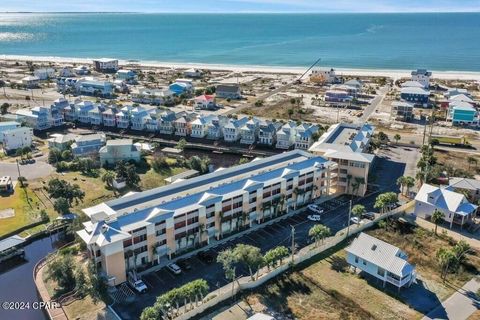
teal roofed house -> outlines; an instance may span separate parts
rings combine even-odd
[[[452,122],[453,125],[478,125],[479,123],[478,112],[474,106],[467,102],[461,101],[460,102],[450,103],[449,118]]]

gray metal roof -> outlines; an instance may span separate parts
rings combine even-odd
[[[2,252],[8,250],[25,242],[25,239],[19,236],[19,235],[15,235],[0,241],[0,252]]]

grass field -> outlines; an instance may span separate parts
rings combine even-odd
[[[436,251],[441,247],[450,247],[454,246],[448,239],[435,235],[423,229],[418,228],[406,233],[380,229],[369,231],[368,233],[403,249],[409,255],[409,261],[415,265],[419,280],[409,288],[404,288],[399,292],[392,286],[383,287],[380,283],[370,277],[366,277],[352,272],[345,260],[346,254],[342,247],[337,251],[304,268],[282,276],[264,286],[246,298],[249,305],[260,305],[273,312],[279,312],[297,319],[419,319],[427,311],[432,309],[441,301],[450,296],[453,292],[476,274],[476,266],[480,266],[480,259],[477,254],[469,255],[466,262],[457,274],[449,274],[445,283],[440,278],[440,272],[435,256]]]
[[[19,228],[25,225],[35,222],[39,218],[38,214],[42,206],[36,194],[28,187],[24,189],[17,184],[14,193],[7,196],[0,195],[0,210],[13,208],[15,212],[15,217],[0,219],[0,236]]]

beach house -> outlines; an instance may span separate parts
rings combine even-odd
[[[424,88],[428,89],[430,85],[430,79],[432,75],[432,72],[430,72],[425,69],[418,69],[411,72],[411,81],[415,81],[420,83],[422,84]]]
[[[4,122],[0,122],[0,140],[3,136],[3,132],[21,127],[21,125],[19,122],[13,121],[6,121]]]
[[[86,124],[91,124],[89,112],[94,109],[94,107],[93,102],[86,100],[81,100],[75,103],[76,119],[81,123]]]
[[[215,100],[215,96],[213,95],[200,95],[202,96],[195,97],[194,100],[195,105],[195,109],[200,110],[214,110],[216,106]]]
[[[277,138],[277,132],[282,125],[281,123],[277,122],[268,121],[262,120],[264,121],[260,121],[258,135],[258,144],[266,145],[269,146],[273,146],[276,144]]]
[[[454,101],[449,103],[449,108],[447,116],[447,120],[452,121],[452,125],[479,125],[479,115],[477,109],[471,104],[467,102],[461,101]]]
[[[184,82],[180,82],[176,81],[169,86],[169,90],[173,92],[174,94],[178,95],[190,93],[193,91],[193,87],[191,84]]]
[[[417,87],[405,87],[400,89],[400,95],[401,99],[405,100],[405,101],[414,103],[416,105],[420,105],[425,106],[428,104],[429,100],[430,91]]]
[[[229,121],[228,117],[220,115],[219,116],[215,115],[207,126],[207,139],[216,140],[220,140],[223,136],[223,129],[224,127]]]
[[[413,119],[414,115],[413,111],[414,107],[414,104],[404,101],[393,101],[391,105],[391,117],[396,120],[406,121],[410,121]]]
[[[480,180],[468,178],[456,177],[451,177],[449,180],[449,184],[448,189],[460,193],[467,194],[469,199],[472,203],[477,203],[480,199]]]
[[[46,80],[51,79],[55,77],[55,69],[51,68],[41,68],[40,69],[36,69],[33,73],[35,77],[39,78],[39,80]]]
[[[90,123],[95,126],[98,126],[103,124],[103,113],[106,109],[106,106],[102,104],[95,104],[92,109],[88,111],[88,115],[90,119]]]
[[[449,188],[439,187],[424,183],[418,192],[415,198],[415,209],[414,214],[419,217],[425,219],[430,219],[434,212],[437,210],[443,213],[443,220],[452,228],[454,223],[461,226],[472,221],[474,217],[478,207],[468,201],[464,194],[453,191]]]
[[[26,125],[36,130],[45,130],[51,128],[52,124],[51,123],[51,117],[50,108],[37,106],[30,109],[23,109],[17,110],[15,114],[16,114],[19,119]]]
[[[214,115],[199,115],[196,119],[191,122],[191,137],[198,138],[204,138],[207,136],[208,132],[208,126],[216,116]]]
[[[47,139],[49,149],[54,148],[59,149],[57,150],[63,151],[67,149],[75,140],[77,137],[77,135],[69,133],[65,134],[54,133],[56,134],[51,134],[49,139]]]
[[[285,149],[287,150],[291,148],[295,143],[296,134],[296,130],[297,124],[293,121],[289,121],[281,127],[277,132],[276,136],[277,136],[276,148],[279,149]]]
[[[421,83],[417,81],[408,80],[401,84],[402,89],[403,88],[410,87],[425,88],[425,86]]]
[[[189,68],[191,69],[188,69],[183,72],[184,76],[184,77],[189,78],[200,78],[204,75],[203,74],[202,70],[193,68]]]
[[[20,83],[27,88],[31,88],[30,89],[34,88],[38,88],[40,83],[40,78],[39,78],[36,76],[26,76],[20,80]]]
[[[91,95],[95,96],[110,97],[113,93],[113,83],[106,81],[102,81],[91,78],[92,79],[84,79],[78,80],[75,84],[75,88],[78,94]]]
[[[240,99],[242,98],[241,89],[239,85],[233,84],[219,84],[221,85],[217,85],[215,93],[217,98],[226,99]]]
[[[362,232],[345,250],[347,253],[347,263],[356,270],[358,269],[382,281],[384,288],[387,283],[391,284],[399,289],[405,286],[409,287],[416,278],[415,267],[408,262],[408,257],[406,253],[397,247]]]
[[[241,137],[240,130],[245,124],[248,120],[247,116],[240,119],[229,119],[229,122],[225,125],[223,129],[224,137],[224,141],[227,142],[234,143],[232,142],[237,142]]]
[[[114,106],[109,106],[111,107],[106,108],[106,110],[102,112],[103,125],[107,127],[116,127],[117,123],[116,122],[116,115],[118,111],[117,110]]]
[[[174,92],[168,89],[155,89],[143,88],[133,89],[133,91],[131,94],[133,102],[146,104],[159,105],[167,104],[173,101]]]
[[[331,126],[308,150],[314,154],[321,155],[338,164],[338,179],[336,187],[337,193],[342,194],[344,193],[362,196],[366,194],[369,169],[375,157],[373,154],[368,153],[370,144],[374,131],[374,127],[369,124],[365,124],[361,125],[357,124],[340,123]]]
[[[353,97],[348,92],[344,90],[331,89],[326,91],[324,97],[324,101],[328,102],[339,103],[348,103],[352,101]]]
[[[135,72],[131,70],[121,69],[120,71],[119,69],[115,75],[117,81],[118,80],[124,81],[127,83],[132,84],[136,82],[137,80],[137,76]]]
[[[71,149],[74,156],[77,157],[96,156],[101,147],[105,146],[105,136],[101,134],[90,134],[88,135],[81,135],[76,137],[75,142],[71,145]]]
[[[95,70],[99,72],[110,73],[116,73],[119,68],[118,61],[119,60],[115,59],[101,58],[103,59],[99,59],[93,60],[93,65]]]
[[[160,134],[173,134],[175,130],[174,121],[176,120],[176,116],[175,112],[168,110],[162,112],[158,120],[158,130]]]
[[[189,136],[191,135],[192,129],[192,122],[197,118],[197,114],[195,113],[180,112],[175,115],[176,119],[173,121],[173,125],[175,129],[175,135],[184,137]]]
[[[359,91],[361,91],[364,85],[362,80],[357,79],[352,79],[342,83],[346,86],[355,88]]]
[[[83,65],[73,68],[74,73],[77,75],[86,75],[90,74],[90,70],[88,66]]]
[[[139,162],[141,158],[141,152],[140,147],[134,146],[132,139],[118,139],[114,140],[108,140],[104,146],[99,149],[100,162],[102,166],[107,165],[113,165],[120,161],[130,161]]]
[[[302,123],[302,124],[296,127],[295,144],[295,149],[298,149],[307,150],[312,146],[315,141],[315,136],[318,137],[319,127],[316,125],[306,123]]]
[[[145,130],[146,128],[146,124],[148,120],[148,118],[152,118],[148,114],[153,110],[151,109],[147,110],[146,108],[138,106],[135,106],[130,112],[131,129],[134,130]]]
[[[332,84],[338,82],[338,78],[337,78],[335,70],[332,68],[313,68],[310,75],[310,81],[317,83],[321,83]]]
[[[17,128],[11,129],[3,131],[2,136],[2,142],[3,148],[6,152],[10,152],[20,148],[29,147],[32,145],[33,129],[28,127],[19,127]]]
[[[240,128],[240,143],[243,144],[251,145],[251,144],[255,143],[258,135],[259,127],[260,120],[256,118],[251,118],[241,127]]]

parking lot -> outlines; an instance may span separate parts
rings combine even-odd
[[[349,200],[353,199],[354,204],[359,203],[364,204],[368,211],[373,211],[373,205],[378,192],[393,191],[398,191],[395,179],[404,174],[405,164],[398,158],[392,157],[383,152],[382,156],[378,157],[372,169],[378,172],[375,185],[369,188],[369,195],[362,198],[347,196],[341,196],[320,204],[324,211],[320,222],[314,222],[306,218],[311,213],[305,210],[291,217],[286,217],[280,221],[273,222],[266,222],[263,228],[254,230],[235,239],[229,240],[214,247],[211,251],[216,254],[239,243],[249,244],[261,248],[263,253],[279,245],[283,245],[290,249],[291,241],[292,225],[295,229],[295,246],[297,250],[311,243],[308,233],[309,229],[317,223],[327,225],[333,234],[346,227],[348,222]],[[115,304],[114,308],[123,319],[137,319],[145,307],[153,305],[157,297],[166,292],[196,279],[204,278],[212,291],[227,284],[221,264],[214,262],[209,264],[195,256],[188,259],[191,269],[182,271],[181,275],[175,275],[166,268],[144,275],[143,279],[149,290],[145,294],[137,295],[134,303],[128,305],[123,303]],[[248,270],[242,264],[236,267],[237,276],[248,276]],[[407,155],[402,152],[402,156]]]

